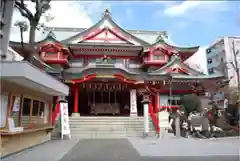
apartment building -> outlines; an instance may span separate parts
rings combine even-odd
[[[233,43],[235,47],[235,52],[240,51],[240,36],[236,36],[234,37],[223,37],[216,40],[210,47],[206,49],[207,64],[208,74],[210,75],[215,73],[216,72],[220,72],[226,76],[226,78],[230,79],[230,86],[233,87],[237,85],[237,78],[236,73],[233,67],[230,62],[231,62],[234,60],[234,56],[232,48],[233,48]],[[237,59],[239,65],[240,60],[240,56],[239,54]]]

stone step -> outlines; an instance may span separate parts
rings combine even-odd
[[[74,120],[70,119],[69,122],[144,122],[144,120]]]
[[[78,132],[80,133],[86,131],[98,132],[96,131],[103,132],[130,132],[133,131],[133,132],[137,131],[135,132],[144,131],[144,129],[70,129],[72,133],[73,132]],[[153,131],[155,130],[151,130],[149,131]]]
[[[72,132],[71,130],[71,135],[84,135],[88,134],[89,135],[133,135],[131,136],[138,135],[142,135],[143,133],[143,131],[130,131],[132,132],[128,131],[130,132],[122,131],[110,131],[112,132],[104,131],[87,131],[79,133],[77,132]],[[149,134],[149,135],[154,136],[156,133],[154,131],[150,131]]]
[[[70,117],[69,121],[144,121],[144,118],[83,118],[79,117],[73,118],[75,117]]]
[[[74,129],[72,130],[77,129],[96,129],[100,130],[103,129],[101,130],[108,129],[112,130],[127,129],[131,129],[140,130],[145,128],[141,126],[142,127],[138,126],[140,127],[132,126],[114,126],[110,127],[106,126],[105,127],[103,126],[97,127],[99,126],[70,126],[70,129]],[[152,129],[154,128],[149,128]]]
[[[130,130],[123,130],[125,129],[121,130],[106,130],[108,129],[104,130],[98,130],[100,129],[96,130],[98,129],[94,130],[88,130],[90,129],[80,130],[81,129],[77,130],[71,130],[73,129],[69,130],[72,132],[70,133],[139,133],[139,132],[141,133],[145,130],[141,129],[143,130],[132,130],[134,129]],[[151,133],[155,133],[155,132],[154,130],[150,130]]]
[[[116,133],[115,131],[115,133],[111,132],[112,133],[106,132],[96,132],[87,131],[79,133],[71,132],[71,136],[73,137],[80,138],[110,138],[114,137],[119,138],[124,137],[122,138],[133,137],[141,137],[143,136],[143,132],[125,132],[119,133],[121,132]],[[149,132],[149,137],[155,137],[156,135],[156,133],[154,132]]]
[[[143,136],[144,126],[144,118],[142,117],[89,117],[70,117],[70,129],[72,137],[79,138],[118,138],[137,137],[141,137]],[[155,131],[151,125],[150,126],[150,131],[149,136],[154,136],[156,135]]]
[[[139,136],[134,135],[130,136],[132,135],[90,135],[86,134],[88,135],[72,135],[70,136],[74,139],[102,139],[117,138],[122,138],[137,137],[142,137],[142,135],[137,135]]]
[[[107,124],[118,124],[127,123],[125,124],[133,123],[137,124],[144,123],[144,121],[140,120],[119,120],[121,121],[117,120],[69,120],[69,123],[80,123],[78,124],[87,123],[102,124],[106,123]]]
[[[140,127],[144,127],[143,124],[138,125],[140,124],[90,124],[86,123],[88,124],[71,124],[68,126],[73,127],[100,127],[98,128],[105,127],[111,128],[116,127],[131,127],[135,128],[136,126],[136,128]]]

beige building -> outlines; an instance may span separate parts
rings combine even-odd
[[[237,86],[237,76],[235,71],[233,67],[230,62],[234,61],[234,56],[232,48],[233,48],[233,42],[234,44],[236,53],[238,51],[240,51],[240,36],[236,36],[234,37],[223,37],[218,39],[208,48],[206,50],[207,64],[208,74],[213,74],[218,71],[219,71],[223,74],[229,79],[230,79],[230,86],[232,87]],[[238,54],[238,59],[237,57],[238,62],[238,66],[240,66],[240,54]]]
[[[1,46],[0,44],[0,82],[1,86],[0,91],[0,138],[1,142],[0,155],[0,159],[7,156],[25,149],[45,142],[51,140],[51,131],[53,128],[52,118],[53,108],[56,101],[52,97],[57,96],[63,98],[69,94],[69,87],[28,62],[22,61],[21,56],[11,48],[9,46],[9,37],[11,25],[14,2],[13,0],[1,0],[0,21],[1,24],[0,37]]]

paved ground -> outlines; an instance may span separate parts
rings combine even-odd
[[[240,142],[239,138],[235,137],[233,138],[211,139],[207,139],[183,138],[161,139],[156,140],[150,139],[146,140],[146,139],[133,138],[129,139],[133,146],[139,153],[142,156],[156,156],[154,157],[161,156],[207,156],[235,156],[239,154]]]
[[[2,161],[60,161],[123,161],[171,161],[175,160],[182,161],[198,161],[202,160],[207,161],[239,161],[238,155],[239,145],[239,138],[228,138],[220,140],[205,140],[187,139],[179,138],[160,140],[148,139],[132,138],[130,139],[98,139],[62,141],[53,141],[23,152],[5,159]]]
[[[59,161],[63,156],[69,152],[69,150],[73,148],[78,142],[78,140],[53,140],[35,147],[30,149],[28,149],[17,154],[3,159],[2,161]]]

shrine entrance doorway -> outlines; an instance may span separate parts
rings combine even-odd
[[[107,81],[108,82],[91,81],[93,82],[84,83],[79,85],[78,92],[78,100],[75,100],[76,98],[69,99],[69,104],[75,104],[70,102],[74,102],[78,101],[78,112],[82,116],[129,116],[130,114],[130,90],[131,88],[126,84],[114,81],[115,82],[111,82]]]
[[[91,90],[85,89],[87,90],[80,90],[79,93],[79,113],[83,116],[129,116],[130,99],[129,95],[129,91],[125,90],[124,91],[114,90],[105,91],[103,90]]]

